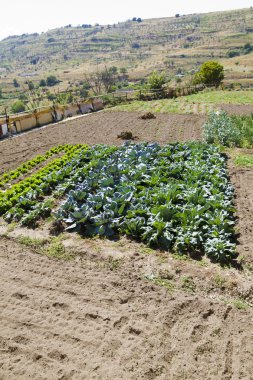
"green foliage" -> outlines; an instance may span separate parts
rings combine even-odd
[[[198,143],[174,144],[161,147],[157,144],[126,144],[119,148],[99,145],[89,149],[84,145],[58,147],[50,149],[50,155],[64,150],[65,155],[50,162],[40,170],[3,191],[0,191],[0,213],[7,222],[19,222],[24,225],[35,226],[39,219],[48,217],[56,206],[55,198],[64,197],[64,202],[57,206],[54,215],[68,226],[68,230],[82,230],[87,235],[113,236],[115,234],[124,234],[142,241],[153,247],[159,246],[167,250],[173,250],[178,255],[206,253],[212,260],[224,262],[235,259],[235,245],[233,241],[234,226],[233,189],[229,182],[225,167],[225,161],[216,147]],[[29,169],[28,163],[17,170],[2,176],[3,181],[8,178],[15,179],[20,175],[20,171]],[[61,253],[61,247],[56,246],[56,255]]]
[[[59,80],[53,75],[51,75],[47,77],[46,82],[47,86],[49,86],[50,87],[55,85],[59,83]]]
[[[241,134],[239,130],[234,125],[231,118],[224,112],[214,112],[210,114],[208,120],[204,125],[204,138],[207,143],[217,143],[226,146],[230,147],[235,146],[239,146],[241,139]]]
[[[46,87],[47,84],[45,79],[41,79],[39,83],[39,86],[42,87]]]
[[[244,155],[241,154],[235,157],[234,161],[237,166],[248,167],[253,167],[253,155],[248,154],[247,156],[246,154]]]
[[[194,83],[202,83],[208,85],[213,85],[218,86],[224,78],[224,68],[222,65],[215,61],[207,61],[201,66],[199,71],[196,73],[194,78],[193,79]]]
[[[240,56],[240,51],[236,50],[229,50],[227,53],[228,58],[232,58],[238,56]]]
[[[243,52],[244,54],[248,54],[252,52],[253,51],[253,47],[250,43],[246,43],[243,48]]]
[[[23,112],[26,110],[26,107],[23,101],[21,100],[17,100],[17,101],[13,103],[11,107],[11,111],[14,113],[18,113]]]
[[[228,182],[224,168],[224,161],[216,148],[198,144],[183,145],[179,144],[171,145],[161,148],[156,144],[147,144],[131,145],[127,144],[106,156],[102,152],[109,147],[94,149],[93,164],[83,169],[82,179],[78,176],[79,181],[73,189],[68,192],[66,199],[57,212],[57,217],[69,225],[69,229],[82,229],[86,234],[91,235],[111,236],[119,232],[139,239],[151,246],[160,246],[166,249],[173,249],[179,254],[205,252],[212,260],[223,261],[229,260],[235,257],[235,247],[232,241],[233,231],[233,224],[232,187]],[[97,158],[100,154],[102,160]]]
[[[238,128],[241,134],[241,141],[240,146],[243,147],[248,148],[252,148],[253,146],[253,114],[249,115],[241,116],[231,116],[232,121],[234,125]]]
[[[160,90],[162,90],[164,85],[166,82],[164,73],[159,73],[156,71],[155,71],[149,76],[148,80],[148,84],[151,89]]]
[[[214,112],[210,114],[208,120],[204,125],[204,137],[206,142],[211,143],[217,143],[225,146],[232,147],[234,146],[239,147],[244,147],[249,148],[253,147],[253,115],[249,116],[234,116],[230,117],[223,110],[222,112]]]
[[[31,81],[29,81],[28,84],[28,89],[31,91],[35,89],[35,86],[33,82]]]
[[[20,87],[20,85],[17,80],[18,79],[14,79],[13,82],[14,87],[16,87],[16,88]]]

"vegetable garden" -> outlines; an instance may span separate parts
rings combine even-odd
[[[229,181],[224,158],[216,146],[199,143],[172,144],[162,147],[157,144],[126,144],[120,147],[97,145],[90,148],[85,145],[63,145],[52,149],[43,156],[39,156],[14,170],[1,176],[0,213],[7,222],[18,221],[21,225],[34,226],[36,222],[51,215],[64,224],[67,230],[76,230],[88,236],[98,235],[108,237],[123,234],[144,242],[151,246],[175,251],[180,254],[188,253],[193,255],[206,254],[213,260],[223,262],[231,260],[235,257],[234,226],[233,188]],[[29,171],[59,152],[63,155],[52,160],[43,167],[29,175]],[[18,183],[12,183],[18,179]]]

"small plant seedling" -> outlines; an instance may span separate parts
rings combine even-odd
[[[196,284],[194,282],[192,277],[190,276],[184,276],[181,278],[182,284],[182,288],[186,290],[191,292],[195,292],[196,288]]]
[[[218,286],[220,288],[224,288],[224,287],[226,283],[226,279],[222,276],[218,274],[216,274],[213,279],[214,279],[214,281],[217,287]]]

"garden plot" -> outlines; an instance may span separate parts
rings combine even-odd
[[[85,145],[69,146],[63,156],[51,162],[39,171],[15,184],[8,183],[8,188],[0,192],[0,212],[7,222],[18,222],[26,226],[36,226],[39,221],[49,216],[53,216],[69,230],[76,230],[88,236],[98,235],[108,237],[119,235],[126,235],[152,246],[174,251],[180,254],[189,253],[195,256],[205,253],[213,260],[225,262],[235,258],[233,207],[233,188],[229,181],[224,158],[216,147],[200,143],[172,144],[162,147],[155,143],[127,144],[120,147],[100,145],[89,148]]]

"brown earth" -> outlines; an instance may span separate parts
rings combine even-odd
[[[233,115],[249,115],[253,113],[253,105],[245,105],[227,104],[222,104],[218,106],[220,107],[219,108],[227,112],[228,114]]]
[[[18,239],[22,236],[51,239],[46,223],[41,230],[28,230],[0,225],[0,380],[50,379],[97,380],[115,379],[134,380],[203,380],[252,380],[253,366],[252,327],[253,307],[253,168],[235,168],[231,158],[228,163],[229,170],[236,192],[235,205],[237,209],[239,238],[238,249],[242,263],[241,267],[222,268],[206,259],[198,261],[148,249],[143,245],[123,239],[112,241],[93,239],[82,239],[74,234],[63,234],[60,242],[73,259],[69,261],[57,260],[36,253],[41,249],[28,247]],[[58,143],[103,142],[118,143],[117,135],[128,128],[141,139],[154,139],[162,143],[167,142],[169,131],[176,133],[176,123],[180,120],[185,135],[200,138],[201,132],[199,125],[201,118],[166,115],[158,116],[156,120],[142,121],[135,115],[100,114],[37,130],[17,138],[0,142],[0,150],[9,156],[9,167],[15,167],[24,160],[44,151]],[[107,122],[106,133],[98,137],[97,132],[102,133],[104,115]],[[11,149],[15,154],[15,163],[11,162]],[[140,126],[130,129],[131,123]],[[96,133],[88,129],[92,125]],[[5,162],[1,154],[1,165]]]
[[[0,173],[15,168],[23,162],[32,158],[38,154],[42,154],[47,150],[56,145],[68,143],[71,144],[86,143],[91,145],[98,144],[111,144],[119,145],[123,143],[123,140],[116,137],[122,132],[130,131],[136,137],[134,142],[143,141],[156,141],[162,144],[178,141],[200,140],[202,135],[201,128],[205,120],[204,116],[190,115],[162,114],[157,114],[156,119],[146,120],[139,119],[143,113],[109,112],[99,112],[59,123],[42,128],[36,129],[13,138],[6,140],[0,141]]]
[[[252,310],[249,306],[240,310],[235,299],[227,298],[231,291],[227,284],[221,287],[216,279],[219,272],[226,280],[230,271],[230,278],[241,280],[235,270],[221,271],[213,268],[198,266],[190,261],[181,261],[153,253],[145,254],[142,248],[134,243],[84,242],[65,241],[65,245],[78,252],[75,261],[65,262],[38,255],[10,239],[2,238],[0,242],[0,287],[1,291],[0,334],[0,379],[84,379],[167,380],[234,379],[252,379],[253,368],[252,351]],[[158,286],[146,278],[156,274],[165,279],[165,286]],[[248,286],[246,277],[241,285]]]

